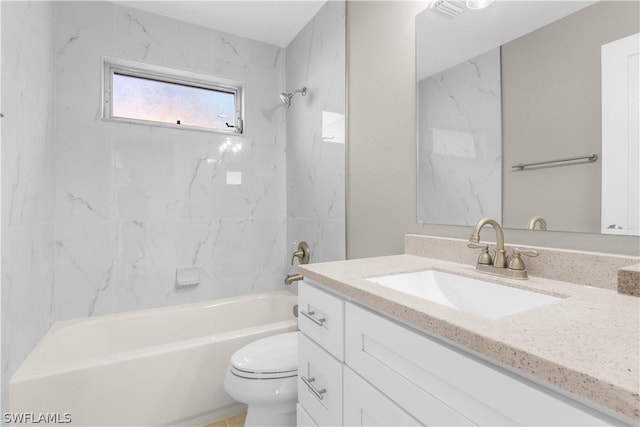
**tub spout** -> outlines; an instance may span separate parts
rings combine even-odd
[[[285,278],[284,282],[286,285],[290,285],[294,282],[297,281],[302,280],[305,278],[300,274],[290,274]]]

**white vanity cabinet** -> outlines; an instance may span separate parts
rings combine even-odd
[[[310,416],[313,425],[323,426],[328,425],[440,425],[444,426],[499,425],[571,426],[622,425],[620,421],[546,387],[484,360],[466,351],[391,320],[384,316],[321,290],[308,283],[301,283],[299,290],[299,308],[322,314],[323,322],[318,323],[300,315],[299,377],[314,378],[311,386],[299,378],[299,419]],[[335,337],[341,337],[342,345],[333,343]],[[321,328],[328,329],[329,324],[332,331],[317,332]],[[330,348],[325,347],[323,342],[332,343]]]
[[[317,427],[317,424],[315,422],[302,406],[298,402],[297,407],[297,420],[296,425],[299,427]]]
[[[353,371],[349,367],[345,366],[344,370],[343,385],[344,401],[343,426],[421,426],[423,425]]]
[[[305,335],[300,333],[298,344],[298,402],[307,412],[318,426],[337,426],[342,424],[343,386],[342,380],[343,372],[343,364],[325,351]]]
[[[304,282],[299,285],[298,294],[298,322],[300,331],[298,343],[298,425],[338,426],[343,424],[343,383],[344,351],[344,301]]]
[[[304,282],[299,285],[298,295],[299,315],[298,319],[299,329],[307,336],[340,361],[344,361],[344,300],[320,290],[315,287]]]

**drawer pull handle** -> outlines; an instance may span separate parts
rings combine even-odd
[[[313,311],[307,312],[303,310],[299,312],[304,316],[312,321],[319,326],[323,326],[323,324],[326,320],[326,318],[324,318],[318,319],[312,316],[316,313]]]
[[[319,400],[323,400],[324,398],[323,394],[326,393],[326,388],[321,390],[317,390],[312,383],[313,382],[315,381],[315,377],[310,378],[306,378],[303,376],[301,376],[301,379],[312,393]]]

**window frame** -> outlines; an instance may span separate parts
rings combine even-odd
[[[239,82],[220,78],[210,75],[118,58],[103,56],[102,63],[101,115],[103,120],[124,123],[138,124],[148,126],[156,126],[177,129],[191,130],[240,136],[244,135],[244,111],[243,107],[244,85]],[[113,116],[113,75],[116,74],[203,89],[226,92],[234,94],[234,117],[228,122],[234,126],[227,129],[163,122]]]

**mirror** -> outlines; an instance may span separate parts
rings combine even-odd
[[[496,218],[507,228],[639,235],[640,190],[638,138],[638,54],[640,25],[638,2],[614,1],[497,1],[482,10],[467,10],[462,2],[445,0],[436,2],[416,17],[418,117],[418,223],[473,226],[482,217]]]

